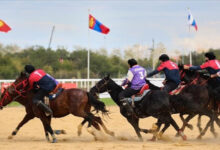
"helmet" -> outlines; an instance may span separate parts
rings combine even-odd
[[[25,65],[25,66],[24,68],[26,72],[30,74],[31,73],[35,70],[35,67],[31,65]]]
[[[159,57],[159,61],[160,60],[163,62],[167,61],[168,59],[169,61],[169,56],[167,54],[163,54]]]
[[[129,59],[128,61],[128,65],[129,63],[130,67],[134,67],[132,66],[137,65],[137,61],[136,60],[132,58],[133,59]]]
[[[207,52],[206,54],[205,52],[205,57],[206,57],[210,60],[216,59],[216,57],[214,53],[212,52]]]

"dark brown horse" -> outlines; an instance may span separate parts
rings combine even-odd
[[[205,72],[200,72],[191,70],[187,70],[183,68],[183,65],[179,65],[179,67],[181,74],[181,80],[185,82],[185,83],[189,85],[193,85],[193,84],[201,87],[205,87],[205,89],[201,91],[203,92],[201,93],[207,92],[209,93],[208,98],[209,100],[206,106],[208,110],[209,109],[212,110],[214,114],[214,120],[210,121],[203,131],[202,135],[204,135],[209,127],[210,127],[210,130],[216,138],[217,134],[214,128],[214,121],[216,122],[218,126],[220,126],[220,122],[218,118],[217,117],[217,112],[219,108],[218,107],[217,102],[220,101],[218,97],[218,99],[215,98],[215,95],[213,95],[213,90],[210,85],[211,84],[213,83],[213,79]],[[199,114],[197,126],[198,126],[200,132],[202,132],[201,123],[201,114]],[[187,117],[186,122],[190,120],[192,118]],[[198,137],[201,138],[201,136]],[[197,90],[198,92],[198,89]]]
[[[54,100],[50,101],[50,106],[53,112],[53,117],[58,118],[63,117],[69,114],[72,114],[76,116],[84,118],[82,122],[78,127],[78,136],[81,132],[82,125],[88,122],[88,127],[94,126],[98,131],[100,129],[100,125],[102,126],[105,132],[111,135],[114,135],[114,133],[108,130],[103,123],[100,117],[98,117],[91,113],[91,106],[93,106],[96,111],[100,111],[104,114],[108,113],[106,111],[104,103],[97,100],[89,93],[80,89],[66,89]],[[1,96],[0,105],[1,108],[6,105],[13,101],[16,101],[25,106],[26,114],[23,119],[12,133],[11,138],[16,135],[16,134],[21,127],[30,120],[36,117],[40,118],[43,124],[45,132],[46,140],[50,141],[48,132],[50,133],[53,139],[52,142],[56,142],[56,138],[52,129],[50,125],[51,123],[51,117],[47,117],[44,112],[39,109],[32,103],[32,98],[34,93],[32,91],[28,91],[29,87],[28,81],[25,73],[21,73],[19,78],[17,78],[13,84],[6,89]]]

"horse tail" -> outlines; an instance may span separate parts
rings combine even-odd
[[[94,95],[93,97],[89,92],[87,92],[88,98],[89,103],[93,106],[95,111],[97,112],[101,111],[103,114],[107,115],[107,111],[108,112],[105,107],[105,104],[101,101],[97,101],[99,100],[95,99]]]

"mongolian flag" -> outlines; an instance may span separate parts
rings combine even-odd
[[[11,29],[4,21],[0,20],[0,31],[3,32],[7,32],[11,30]]]
[[[110,29],[101,23],[91,15],[89,15],[89,28],[96,31],[104,34],[108,34],[110,30]]]

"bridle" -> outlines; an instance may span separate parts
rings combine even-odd
[[[3,102],[8,98],[10,102],[15,100],[20,97],[26,98],[24,97],[26,97],[25,94],[28,90],[20,90],[16,88],[22,85],[23,88],[27,86],[28,84],[28,79],[25,79],[23,80],[17,84],[13,83],[6,89],[4,90],[6,90],[3,94],[5,95],[1,98],[0,103],[0,107],[3,107]],[[13,89],[17,95],[15,96],[11,96]]]
[[[197,73],[196,77],[189,83],[188,84],[188,85],[197,84],[198,79],[199,81],[200,75]],[[181,70],[180,73],[181,80],[185,77],[186,73],[185,71]],[[208,79],[206,80],[199,84],[199,85],[203,85],[210,79]]]
[[[109,80],[104,79],[103,78],[104,82],[99,88],[98,86],[98,82],[95,86],[96,90],[97,90],[96,94],[101,92],[99,91],[105,86],[106,86],[107,83],[108,85]],[[105,88],[107,88],[106,92],[110,92],[111,90],[108,89],[108,87]]]

